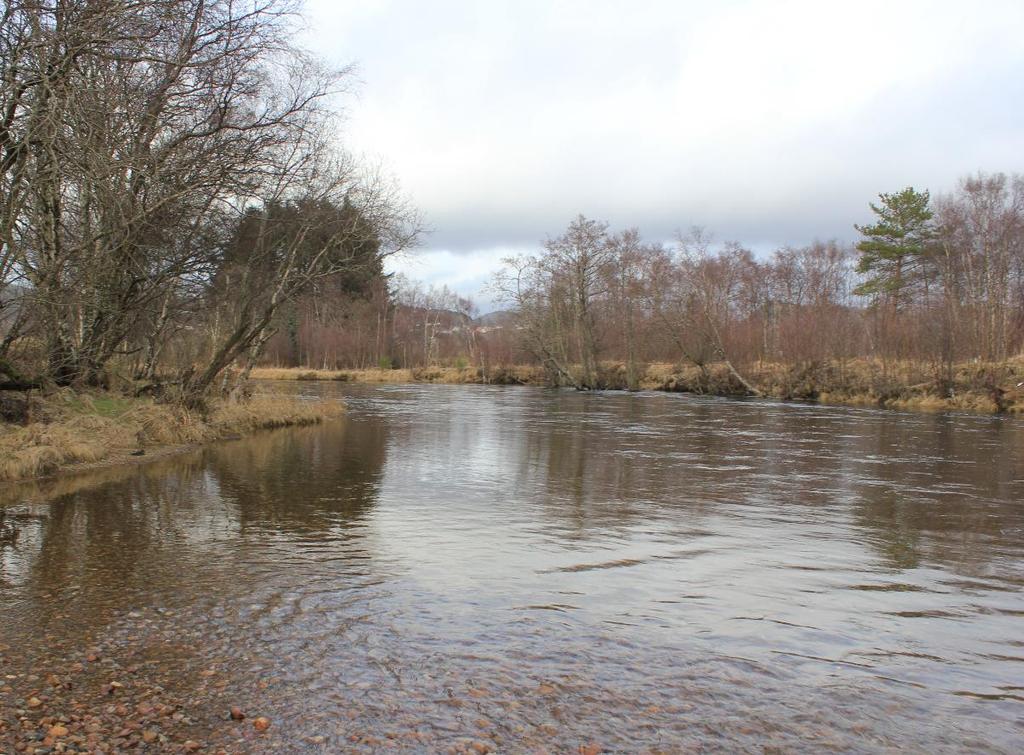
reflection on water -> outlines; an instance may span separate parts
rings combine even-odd
[[[672,750],[702,744],[729,749],[752,746],[1015,750],[1024,711],[1024,424],[1001,418],[923,415],[664,395],[590,394],[476,386],[345,387],[303,383],[289,390],[346,393],[351,407],[348,419],[326,427],[273,432],[136,469],[110,472],[97,485],[45,495],[32,490],[0,510],[0,645],[19,648],[12,664],[119,638],[170,685],[195,692],[194,730],[216,742],[221,708],[204,714],[197,670],[214,667],[222,684],[208,691],[274,718],[273,734],[246,748],[298,743],[312,733],[351,746],[388,736],[395,747],[430,748],[469,737],[509,751],[528,744],[560,749],[594,741],[612,750]]]

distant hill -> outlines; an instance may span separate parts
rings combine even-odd
[[[479,316],[473,321],[476,326],[481,327],[503,327],[511,325],[515,318],[515,313],[507,310],[499,310]]]

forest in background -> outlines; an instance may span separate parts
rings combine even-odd
[[[651,365],[671,365],[692,374],[679,388],[707,392],[809,398],[848,389],[885,400],[914,385],[934,397],[951,398],[964,389],[989,394],[998,403],[1006,389],[1015,389],[1024,334],[1024,178],[1018,175],[980,173],[962,178],[955,192],[936,197],[909,187],[869,202],[873,222],[856,227],[861,239],[854,245],[822,240],[759,257],[736,242],[717,243],[704,228],[690,228],[669,244],[645,241],[637,228],[614,232],[605,223],[578,216],[560,236],[549,238],[539,253],[507,259],[489,291],[506,309],[477,318],[474,303],[443,288],[426,287],[401,277],[381,280],[369,296],[326,303],[313,295],[289,308],[289,326],[278,331],[263,359],[267,365],[325,370],[437,366],[473,368],[483,381],[509,379],[510,365],[535,365],[543,371],[546,383],[583,389],[652,387]]]
[[[717,244],[701,227],[679,234],[673,245],[645,242],[636,228],[614,233],[604,223],[577,217],[562,235],[548,240],[541,255],[510,258],[495,285],[517,315],[517,327],[528,350],[561,383],[583,388],[604,387],[600,362],[611,359],[624,364],[627,386],[636,387],[643,363],[658,361],[691,365],[704,372],[714,363],[725,365],[732,380],[748,394],[760,392],[743,375],[760,364],[784,364],[808,371],[861,359],[885,365],[917,363],[924,367],[940,395],[953,391],[954,365],[965,362],[1003,365],[1020,353],[1024,339],[1024,178],[1018,175],[979,174],[963,178],[955,192],[932,199],[928,192],[909,188],[881,196],[871,206],[873,222],[856,228],[861,240],[852,248],[831,241],[781,249],[761,260],[738,243]]]

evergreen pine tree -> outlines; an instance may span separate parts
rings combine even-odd
[[[898,310],[906,292],[920,283],[925,278],[930,242],[934,239],[933,213],[929,206],[930,196],[928,191],[918,192],[910,186],[897,193],[880,193],[881,204],[871,203],[870,207],[879,219],[874,224],[854,227],[865,237],[856,245],[860,255],[856,271],[869,277],[854,290],[861,296],[884,295]]]

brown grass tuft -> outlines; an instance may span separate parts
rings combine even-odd
[[[25,426],[0,425],[0,482],[41,477],[78,465],[96,464],[142,450],[173,446],[189,446],[204,442],[243,435],[265,428],[312,424],[340,416],[345,406],[339,401],[310,401],[292,397],[261,394],[243,401],[215,403],[206,416],[175,406],[156,403],[150,399],[80,395],[61,392],[49,398],[42,407],[44,420]]]
[[[237,434],[244,434],[258,430],[289,426],[300,426],[314,424],[330,419],[340,417],[344,412],[344,405],[337,400],[307,401],[290,397],[262,394],[253,397],[247,401],[221,404],[212,411],[208,424],[221,437]]]

